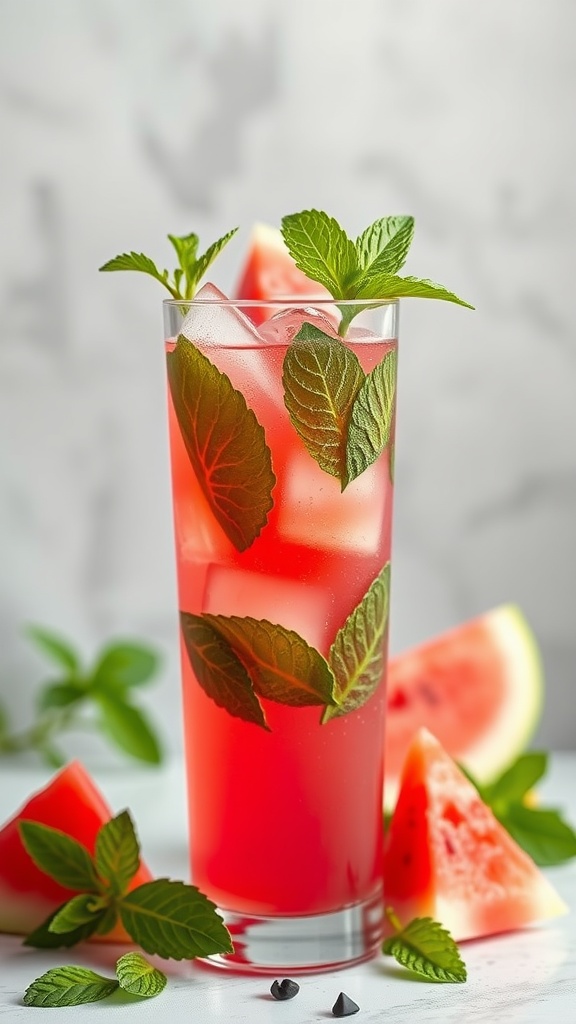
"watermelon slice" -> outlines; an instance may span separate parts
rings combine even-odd
[[[18,822],[27,819],[57,828],[76,839],[93,852],[98,829],[114,815],[82,763],[74,761],[58,772],[44,788],[34,794],[0,830],[0,932],[27,934],[36,928],[59,906],[75,894],[63,887],[38,869],[23,846],[18,829]],[[108,942],[132,942],[119,924],[107,935],[95,938]],[[129,888],[151,880],[153,876],[142,862]]]
[[[526,746],[539,719],[543,695],[543,677],[536,643],[525,619],[515,606],[504,605],[390,661],[388,679],[385,763],[385,804],[393,808],[397,795],[400,770],[412,737],[421,725],[430,729],[452,757],[463,764],[480,783],[490,783],[511,763]]]
[[[268,225],[259,223],[253,226],[248,253],[236,291],[236,298],[241,299],[270,300],[275,298],[299,296],[314,296],[318,298],[330,298],[329,294],[321,285],[310,280],[296,266],[286,247],[279,230]],[[252,306],[247,312],[255,324],[262,323],[271,313]]]
[[[386,842],[384,865],[385,900],[404,925],[416,916],[431,916],[449,930],[456,941],[480,937],[521,927],[535,921],[565,913],[566,906],[531,858],[512,839],[481,799],[477,791],[430,732],[421,728],[412,743],[403,769],[400,793]]]

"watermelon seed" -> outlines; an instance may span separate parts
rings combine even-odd
[[[352,1015],[359,1012],[360,1007],[348,996],[343,992],[340,993],[332,1009],[332,1013],[334,1017],[343,1017]]]
[[[287,1000],[296,996],[299,991],[299,985],[291,979],[284,979],[280,982],[276,979],[272,985],[270,990],[274,999],[279,1000]]]

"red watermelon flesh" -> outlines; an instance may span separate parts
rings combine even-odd
[[[0,830],[0,931],[27,934],[41,924],[55,909],[75,894],[63,887],[41,871],[34,863],[25,849],[19,834],[18,823],[22,820],[31,820],[59,829],[79,841],[93,853],[98,829],[114,815],[82,763],[74,761],[58,772],[44,788],[33,795]],[[112,942],[131,941],[120,925],[99,940]],[[130,888],[151,880],[153,876],[142,862]]]
[[[246,259],[236,291],[236,299],[271,300],[275,298],[288,297],[314,296],[318,298],[329,298],[329,293],[318,283],[312,281],[301,271],[297,268],[284,243],[280,231],[265,224],[256,224],[253,229]],[[244,310],[251,318],[255,324],[259,324],[269,317],[270,311],[253,307]]]
[[[384,862],[384,884],[386,905],[392,908],[404,926],[414,917],[431,916],[449,930],[456,942],[519,928],[535,921],[565,913],[566,906],[540,870],[504,829],[481,799],[477,791],[434,737],[422,728],[413,740],[403,769],[400,793],[386,842]]]

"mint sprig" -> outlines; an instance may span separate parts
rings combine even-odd
[[[239,229],[235,228],[211,244],[201,256],[197,255],[199,239],[195,232],[182,236],[171,235],[167,236],[174,248],[178,259],[178,265],[172,273],[166,269],[160,270],[151,258],[141,253],[131,252],[121,254],[108,261],[98,269],[103,272],[122,271],[135,271],[150,275],[162,284],[174,299],[191,300],[194,296],[199,283],[215,259]]]
[[[23,1003],[28,1006],[53,1008],[79,1005],[102,1000],[116,992],[119,988],[135,996],[147,998],[153,997],[161,993],[167,984],[167,976],[152,965],[139,953],[131,952],[119,958],[116,964],[116,978],[108,978],[89,969],[72,965],[50,969],[29,985],[23,997]]]
[[[312,209],[285,216],[282,220],[282,233],[287,247],[298,268],[310,278],[322,284],[338,302],[351,303],[355,300],[391,300],[406,296],[439,299],[474,308],[443,286],[425,279],[398,276],[398,272],[404,265],[414,232],[414,218],[407,216],[381,218],[365,229],[355,241],[349,238],[336,220],[322,211]],[[342,319],[339,328],[340,335],[344,336],[352,319],[359,313],[362,307],[351,304],[341,306]]]
[[[129,811],[123,811],[102,826],[97,834],[94,856],[80,843],[56,829],[26,820],[19,823],[20,834],[25,847],[37,867],[64,886],[79,891],[24,940],[26,945],[41,948],[69,947],[95,933],[106,934],[113,929],[119,916],[131,938],[148,952],[167,958],[181,959],[214,953],[233,952],[230,936],[214,905],[197,888],[178,881],[159,879],[128,890],[140,864],[140,848]]]
[[[467,971],[456,943],[447,930],[439,923],[429,917],[415,918],[404,929],[392,909],[388,907],[386,914],[396,933],[385,940],[382,948],[383,954],[393,956],[403,967],[431,981],[447,983],[464,983],[467,978]]]

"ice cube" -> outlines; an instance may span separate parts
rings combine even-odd
[[[246,570],[213,565],[208,569],[203,610],[215,614],[249,616],[279,624],[298,633],[311,645],[322,651],[325,646],[325,636],[332,603],[331,594],[320,587],[277,576],[272,576]]]
[[[276,313],[261,325],[259,331],[265,342],[276,344],[289,345],[304,323],[310,323],[326,334],[334,338],[338,337],[336,327],[339,318],[330,316],[312,306],[301,308],[295,308],[285,309]]]
[[[184,320],[179,332],[198,346],[218,345],[232,348],[261,346],[262,340],[253,323],[238,309],[231,305],[223,305],[219,303],[228,301],[226,295],[209,282],[196,293],[196,300],[208,300],[205,306],[193,305]]]
[[[385,519],[385,502],[391,501],[386,467],[378,460],[347,486],[342,493],[339,480],[324,472],[306,451],[298,451],[288,457],[279,507],[278,530],[283,539],[318,549],[353,551],[370,556],[378,552]]]

